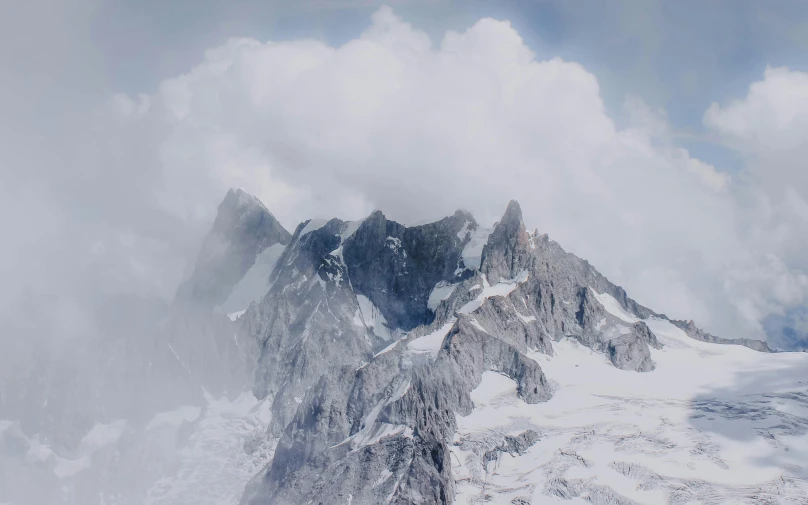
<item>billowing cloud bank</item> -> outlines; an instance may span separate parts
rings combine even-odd
[[[188,256],[171,230],[203,228],[228,187],[240,186],[260,197],[285,225],[336,212],[343,218],[360,218],[376,207],[403,223],[421,222],[467,207],[483,222],[495,221],[511,197],[520,200],[527,222],[599,268],[642,303],[676,317],[692,319],[714,333],[730,337],[761,336],[764,317],[805,305],[808,283],[804,251],[808,250],[808,74],[770,68],[744,99],[725,105],[715,104],[705,113],[705,123],[724,144],[740,151],[749,164],[743,172],[730,175],[675,146],[665,116],[633,98],[625,103],[630,125],[619,128],[605,111],[596,78],[580,65],[558,59],[539,62],[508,22],[482,19],[463,33],[449,32],[437,43],[384,7],[374,15],[371,26],[357,38],[337,48],[312,40],[271,42],[237,38],[207,52],[204,61],[188,73],[163,81],[154,95],[114,96],[98,119],[96,156],[88,156],[92,181],[109,181],[99,188],[105,205],[128,204],[132,213],[112,213],[86,245],[89,266],[97,264],[114,273],[112,285],[135,284],[145,291],[171,293],[166,270]]]

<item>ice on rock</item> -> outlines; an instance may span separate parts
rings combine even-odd
[[[362,320],[367,328],[371,329],[379,338],[385,341],[389,341],[393,338],[390,329],[387,325],[387,321],[379,309],[364,295],[357,295],[357,299]]]
[[[427,307],[432,311],[434,311],[442,301],[449,298],[457,286],[454,284],[449,283],[445,281],[441,281],[434,287],[429,296],[427,303]]]
[[[483,249],[487,242],[493,228],[487,228],[477,227],[471,234],[469,242],[462,251],[462,259],[465,266],[470,269],[479,269],[481,261]]]
[[[234,287],[227,300],[220,306],[221,310],[230,316],[248,306],[253,302],[259,302],[268,291],[270,275],[285,246],[281,244],[273,244],[258,255],[254,264]]]
[[[627,312],[614,297],[607,293],[599,294],[593,288],[592,291],[597,301],[603,306],[606,311],[621,320],[632,324],[638,322],[639,318]]]
[[[502,297],[506,297],[516,289],[518,285],[526,282],[529,276],[528,271],[522,271],[514,279],[506,280],[502,280],[496,284],[490,285],[484,274],[482,279],[483,283],[482,290],[475,299],[469,302],[460,308],[459,312],[463,314],[469,314],[477,310],[487,298],[498,296]],[[477,287],[473,285],[472,289]]]
[[[308,220],[306,224],[300,232],[299,235],[301,237],[307,234],[320,229],[329,221],[326,219],[322,219],[316,218],[318,219],[312,219]]]
[[[434,358],[437,354],[445,337],[454,325],[455,320],[451,320],[434,331],[423,336],[416,338],[409,342],[407,346],[412,352],[426,354]]]

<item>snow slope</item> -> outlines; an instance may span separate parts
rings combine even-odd
[[[231,313],[245,309],[249,306],[251,302],[258,301],[265,295],[269,287],[268,282],[271,272],[284,249],[283,244],[273,244],[262,252],[256,259],[254,264],[234,287],[228,298],[220,307],[222,312]]]
[[[157,480],[148,491],[144,505],[236,505],[248,480],[260,470],[272,457],[272,445],[267,445],[263,437],[269,419],[268,402],[258,402],[250,393],[244,393],[233,401],[209,398],[204,414],[199,418],[185,444],[178,448],[173,472]]]
[[[471,396],[476,406],[469,416],[457,416],[458,429],[452,449],[452,470],[457,480],[457,504],[487,503],[496,504],[717,504],[808,504],[808,358],[808,354],[765,354],[742,347],[704,343],[691,339],[668,321],[652,318],[646,322],[664,346],[652,351],[656,369],[639,377],[636,373],[620,370],[610,365],[605,357],[567,338],[555,345],[556,355],[532,354],[554,385],[555,393],[549,402],[529,405],[516,396],[516,385],[510,378],[488,371]],[[503,452],[487,453],[502,443],[505,436],[515,436],[529,429],[539,433],[539,440],[522,454]],[[605,308],[616,315],[634,317],[617,310],[608,295],[598,295]]]
[[[143,424],[120,420],[105,424],[96,424],[82,439],[77,454],[60,456],[50,445],[36,438],[5,433],[14,431],[14,423],[0,421],[0,444],[26,447],[23,461],[0,453],[0,469],[5,480],[0,479],[0,502],[19,505],[98,503],[108,505],[236,505],[246,484],[272,457],[275,442],[264,437],[269,420],[268,402],[260,402],[249,392],[231,400],[215,399],[207,395],[204,406],[183,406],[173,410],[159,413]],[[38,482],[38,494],[33,494],[31,482]]]

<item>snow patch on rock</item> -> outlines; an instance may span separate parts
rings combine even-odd
[[[356,295],[362,319],[364,325],[380,338],[385,341],[390,341],[393,337],[386,319],[379,309],[364,295]]]
[[[487,298],[498,296],[506,297],[517,288],[518,284],[526,282],[528,278],[528,271],[523,271],[513,279],[507,280],[502,280],[498,283],[494,285],[490,285],[486,277],[482,275],[483,283],[482,290],[475,299],[467,303],[460,308],[459,312],[463,314],[469,314],[477,310]]]
[[[457,286],[456,284],[452,284],[444,281],[440,281],[435,286],[431,292],[428,299],[427,306],[430,310],[434,312],[440,304],[443,301],[449,298],[452,294]]]
[[[301,231],[299,235],[301,237],[307,234],[317,230],[321,228],[327,224],[328,220],[324,219],[310,219]]]
[[[436,330],[428,334],[412,340],[408,344],[408,349],[415,354],[425,354],[434,359],[437,355],[444,339],[456,322],[455,318],[451,320]]]
[[[482,258],[482,252],[484,247],[488,241],[488,239],[494,228],[487,228],[477,227],[472,233],[469,242],[464,248],[461,255],[464,264],[468,269],[479,270]]]

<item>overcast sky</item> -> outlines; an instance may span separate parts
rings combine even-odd
[[[307,217],[361,218],[376,207],[406,224],[436,218],[463,207],[487,225],[496,220],[511,197],[521,201],[527,223],[593,264],[641,303],[678,318],[690,319],[719,335],[759,337],[790,328],[798,334],[808,331],[808,172],[808,1],[550,1],[456,2],[448,0],[379,2],[369,0],[219,1],[34,0],[3,3],[0,7],[0,218],[4,232],[0,302],[5,336],[29,333],[61,340],[93,331],[93,310],[108,296],[127,293],[171,297],[228,187],[239,186],[259,196],[289,230]]]

